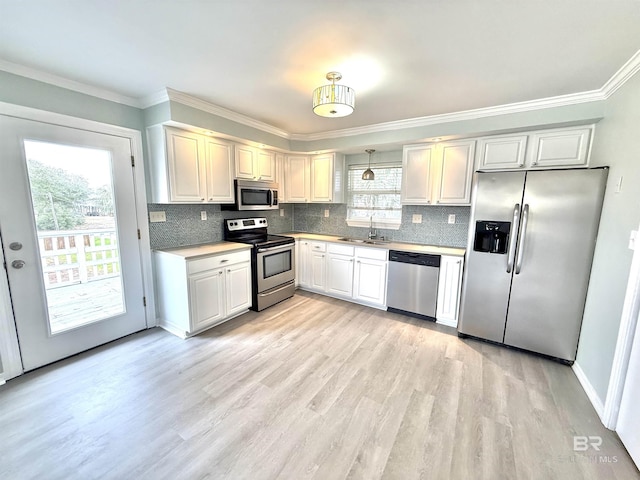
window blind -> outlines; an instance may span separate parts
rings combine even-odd
[[[375,222],[393,225],[400,225],[402,209],[400,194],[402,175],[402,169],[400,164],[377,164],[370,166],[375,175],[375,180],[362,180],[362,174],[368,165],[350,165],[348,169],[347,188],[347,220],[353,222],[360,222],[368,224],[372,215]]]

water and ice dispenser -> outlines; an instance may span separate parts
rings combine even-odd
[[[500,254],[506,254],[507,252],[511,222],[484,221],[477,221],[476,224],[473,251]]]

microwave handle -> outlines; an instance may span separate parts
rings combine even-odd
[[[268,189],[267,200],[268,205],[271,206],[272,204],[272,195],[273,193],[271,189]]]

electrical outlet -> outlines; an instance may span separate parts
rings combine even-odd
[[[166,213],[163,211],[152,211],[150,212],[149,213],[149,218],[150,222],[154,223],[159,222],[166,222]]]
[[[201,220],[207,220],[207,213],[206,211],[202,211],[201,210],[200,215]]]
[[[285,215],[285,210],[283,209],[279,209],[279,213],[280,217],[284,217]]]
[[[455,214],[449,214],[448,217],[448,223],[451,224],[455,224]]]
[[[324,217],[327,218],[330,216],[330,211],[329,209],[325,209],[324,212]]]
[[[412,223],[416,223],[418,224],[422,223],[422,215],[420,214],[413,214],[412,217]]]

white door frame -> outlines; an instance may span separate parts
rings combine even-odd
[[[131,143],[131,150],[135,159],[134,179],[136,203],[136,211],[140,236],[139,242],[144,294],[146,298],[145,314],[147,321],[147,328],[156,327],[156,315],[149,230],[147,219],[147,204],[142,135],[138,130],[118,126],[12,104],[0,102],[0,115],[13,117],[121,137],[129,139]],[[14,377],[23,373],[15,322],[10,302],[8,283],[3,271],[3,276],[0,280],[0,337],[4,340],[0,342],[0,357],[3,369],[0,373],[0,385],[5,380]]]
[[[604,426],[612,430],[616,429],[621,401],[625,383],[634,336],[638,330],[638,319],[640,312],[640,239],[636,239],[627,288],[623,308],[614,358],[602,417]],[[637,230],[640,231],[640,225]]]

